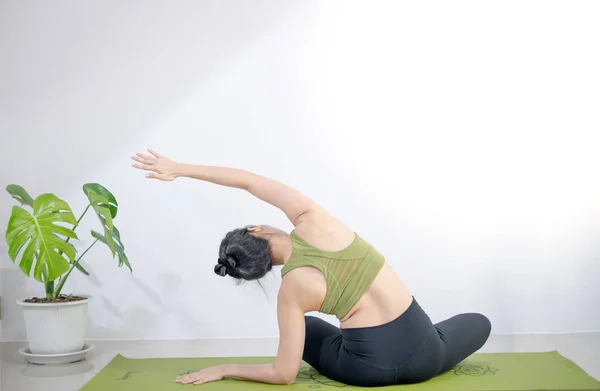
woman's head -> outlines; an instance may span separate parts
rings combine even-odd
[[[273,263],[272,254],[267,233],[262,231],[268,231],[261,227],[253,227],[249,228],[242,228],[236,229],[226,234],[220,245],[218,261],[214,268],[214,272],[220,276],[224,276],[229,275],[234,278],[244,280],[253,280],[260,279],[272,269]]]

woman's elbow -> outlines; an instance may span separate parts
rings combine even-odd
[[[297,373],[287,373],[276,371],[276,374],[277,384],[286,385],[290,385],[294,383],[296,379],[297,375]]]
[[[282,384],[285,385],[291,385],[295,382],[296,376],[287,376],[283,378],[283,380]]]

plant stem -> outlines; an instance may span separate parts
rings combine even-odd
[[[54,281],[47,281],[45,284],[46,295],[47,299],[53,299],[54,297]]]
[[[79,225],[80,222],[83,218],[91,206],[91,202],[85,209],[81,216],[78,219],[72,230],[75,231],[75,230]],[[69,236],[66,240],[67,244],[69,242],[70,238]]]
[[[66,279],[70,273],[74,266],[72,266],[68,273],[64,277],[62,276],[58,278],[58,288],[54,295],[54,281],[46,283],[51,285],[50,290],[50,294],[57,298],[61,291],[63,286]],[[90,202],[85,209],[74,225],[72,230],[75,231],[81,221],[91,206]],[[50,298],[48,291],[48,286],[47,284],[46,288],[47,297]],[[68,237],[65,242],[68,243],[72,238]],[[95,243],[95,241],[84,253],[88,251]],[[64,253],[60,250],[59,253],[61,255]],[[80,257],[76,262],[82,258]],[[76,263],[74,261],[73,265]]]
[[[55,295],[57,297],[59,296],[66,281],[73,270],[82,258],[98,241],[98,239],[96,239],[73,263],[73,264],[69,270],[63,277],[61,280],[59,285],[56,290]]]
[[[78,227],[80,222],[83,218],[91,206],[91,202],[85,209],[84,211],[77,221],[74,227],[73,226],[73,231]]]

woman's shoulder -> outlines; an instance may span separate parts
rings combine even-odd
[[[317,269],[308,267],[292,269],[282,280],[282,282],[279,293],[280,297],[285,296],[288,302],[296,302],[307,311],[318,311],[321,307],[327,291],[325,278]]]
[[[303,219],[295,228],[290,235],[293,242],[298,245],[308,247],[325,252],[336,252],[345,249],[353,243],[357,235],[353,231],[337,220],[327,215],[323,216],[316,215],[311,218]]]

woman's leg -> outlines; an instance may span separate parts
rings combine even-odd
[[[305,327],[306,325],[303,359],[306,362],[319,372],[322,373],[322,366],[320,362],[322,349],[325,342],[329,346],[331,343],[331,339],[341,338],[341,333],[340,329],[325,321],[319,318],[311,316],[305,316]]]
[[[394,384],[396,369],[385,369],[366,364],[351,354],[343,347],[344,337],[340,329],[319,318],[309,316],[305,316],[306,332],[303,359],[322,375],[330,379],[344,384],[358,386],[382,386]],[[363,337],[363,343],[371,344],[372,337],[368,331]]]
[[[443,363],[439,373],[445,372],[453,367],[481,348],[487,340],[491,331],[491,324],[486,316],[476,313],[467,313],[455,316],[434,325],[445,348]]]

